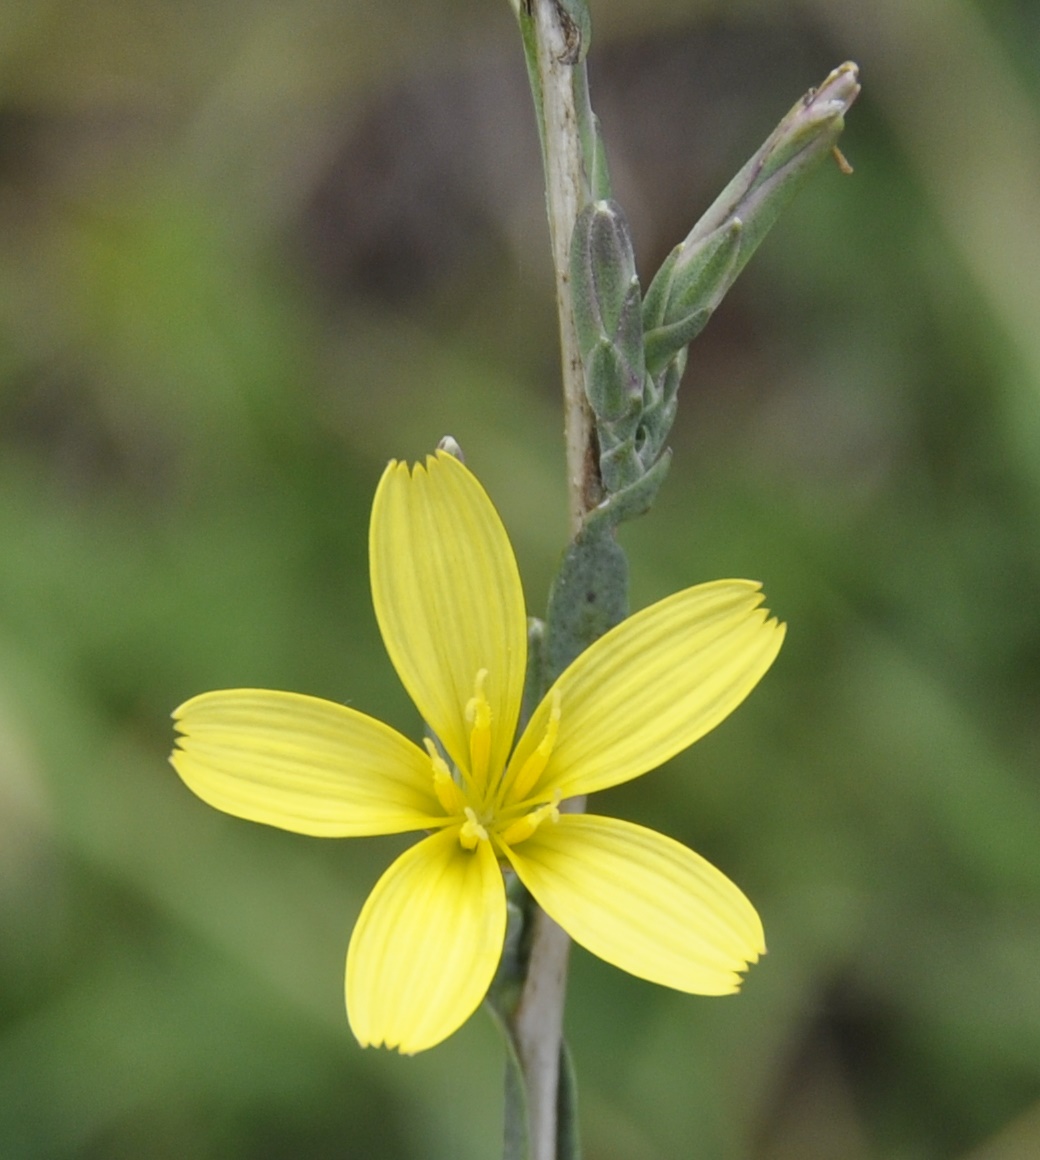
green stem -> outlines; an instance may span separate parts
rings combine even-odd
[[[570,245],[578,213],[590,197],[593,180],[601,186],[602,155],[594,149],[595,125],[589,108],[583,59],[587,38],[587,14],[572,0],[519,0],[518,11],[542,146],[551,247],[555,276],[561,348],[570,538],[578,535],[589,512],[603,497],[593,416],[587,399],[570,282]],[[526,977],[510,1024],[527,1094],[530,1160],[557,1160],[561,1042],[569,946],[569,936],[539,908],[530,907],[531,935]],[[585,798],[565,802],[564,808],[581,813]],[[586,152],[591,143],[594,154],[586,165]]]
[[[530,1160],[556,1160],[558,1095],[560,1075],[559,1069],[568,959],[570,943],[568,935],[539,908],[533,906],[531,915],[532,931],[527,973],[518,1006],[512,1020],[512,1033],[525,1083],[527,1102]]]
[[[569,276],[571,239],[578,212],[589,198],[590,182],[584,158],[582,130],[589,123],[590,110],[579,98],[584,92],[584,63],[578,58],[584,47],[574,39],[580,32],[557,0],[530,0],[523,20],[529,69],[538,110],[546,184],[547,209],[556,286],[561,349],[570,537],[576,536],[588,511],[600,501],[598,461],[592,414],[586,396]]]

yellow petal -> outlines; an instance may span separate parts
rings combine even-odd
[[[488,670],[483,689],[491,710],[492,728],[491,771],[502,771],[513,738],[522,695],[526,658],[526,618],[522,589],[515,559],[501,520],[479,482],[460,462],[443,452],[410,470],[407,464],[392,462],[384,473],[374,500],[370,533],[371,578],[376,616],[392,663],[420,712],[458,766],[469,769],[470,758],[465,709],[475,693],[478,672]]]
[[[563,673],[532,716],[511,761],[519,769],[543,737],[552,711],[554,690],[559,692],[560,724],[552,753],[538,786],[539,797],[557,787],[565,798],[622,783],[658,766],[694,742],[729,715],[751,691],[776,657],[786,631],[760,607],[763,597],[757,583],[744,580],[726,580],[695,586],[657,603],[625,620],[586,650]]]
[[[689,993],[718,995],[736,992],[742,981],[740,973],[765,950],[761,921],[748,899],[725,875],[687,847],[654,831],[619,820],[589,815],[561,814],[558,823],[541,825],[532,837],[507,852],[514,869],[540,906],[581,945],[598,956],[633,975]]]
[[[438,1044],[461,1026],[483,1000],[501,957],[506,925],[506,901],[501,871],[489,843],[481,840],[471,852],[460,847],[458,826],[428,837],[397,859],[377,884],[363,908],[349,946],[346,974],[346,999],[350,1025],[362,1046],[384,1045],[410,1055]]]
[[[314,836],[356,836],[402,832],[445,824],[444,812],[436,800],[429,757],[399,733],[376,720],[344,706],[313,697],[277,691],[241,689],[207,693],[189,700],[172,714],[182,735],[170,759],[184,783],[208,804],[238,817]]]

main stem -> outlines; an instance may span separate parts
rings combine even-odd
[[[575,50],[555,0],[531,0],[530,6],[535,32],[536,62],[541,91],[542,139],[549,227],[555,277],[561,347],[570,535],[575,536],[596,499],[598,468],[592,414],[585,394],[583,371],[577,335],[569,274],[571,238],[577,214],[589,197],[589,180],[585,167],[572,75],[576,65],[571,58]]]
[[[555,0],[529,0],[535,40],[536,98],[541,97],[540,113],[551,246],[555,275],[561,348],[570,535],[574,538],[598,496],[598,458],[591,411],[585,395],[583,372],[575,322],[569,270],[570,243],[577,214],[589,195],[572,77],[575,46],[569,42],[567,29]],[[531,1160],[556,1160],[559,1071],[569,943],[568,935],[539,908],[534,908],[532,937],[526,979],[513,1022],[516,1047],[527,1085]],[[562,808],[581,813],[586,802],[581,798],[565,803]]]

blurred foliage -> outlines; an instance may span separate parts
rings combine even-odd
[[[516,544],[532,610],[540,610],[565,534],[555,335],[537,153],[519,46],[506,3],[379,4],[1,0],[0,73],[0,1155],[11,1160],[492,1156],[499,1132],[501,1048],[483,1015],[438,1050],[412,1060],[356,1048],[342,1012],[342,957],[361,901],[400,839],[321,843],[224,818],[190,797],[167,766],[170,709],[193,692],[234,684],[285,687],[347,701],[411,731],[419,727],[381,649],[367,594],[367,507],[386,459],[419,456],[450,431],[497,502]],[[603,803],[687,841],[741,882],[763,914],[771,951],[735,1000],[685,998],[626,977],[576,950],[569,1011],[589,1160],[825,1160],[1013,1160],[1040,1155],[1040,717],[1040,432],[1039,17],[1031,0],[763,3],[598,0],[590,70],[620,199],[630,214],[644,280],[796,96],[846,57],[860,61],[865,86],[843,143],[856,177],[825,171],[787,214],[695,346],[683,390],[672,475],[653,514],[626,529],[637,607],[689,583],[730,574],[758,577],[791,629],[782,659],[744,709],[688,754]]]

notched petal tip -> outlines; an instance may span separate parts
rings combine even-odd
[[[176,727],[180,733],[185,733],[184,719],[194,710],[212,700],[216,696],[224,691],[215,692],[210,691],[191,696],[171,711],[171,719],[176,723]]]
[[[376,501],[396,477],[403,475],[410,479],[411,475],[411,469],[408,462],[394,458],[389,460],[380,478],[375,495]]]
[[[421,475],[427,475],[432,468],[435,472],[441,463],[448,462],[465,468],[460,455],[452,454],[450,450],[439,445],[434,451],[426,454],[420,459],[413,461],[395,458],[389,460],[383,473],[383,480],[392,475],[404,475],[410,481]]]
[[[391,1051],[405,1058],[410,1058],[438,1044],[428,1044],[409,1050],[400,1043],[386,1039],[363,1039],[358,1033],[350,1019],[350,1012],[348,1007],[348,1022],[359,1046],[363,1049],[370,1049]]]

